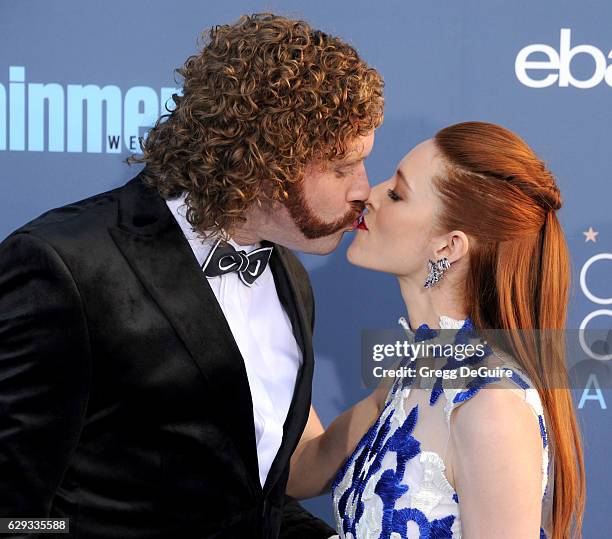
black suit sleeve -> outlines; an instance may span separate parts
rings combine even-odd
[[[294,498],[286,495],[284,505],[279,539],[327,539],[336,534],[336,531],[320,519],[318,519],[301,506]]]
[[[0,517],[48,517],[54,494],[62,479],[80,435],[84,419],[89,390],[91,360],[88,333],[79,292],[68,268],[56,251],[45,241],[29,234],[15,233],[0,244]]]

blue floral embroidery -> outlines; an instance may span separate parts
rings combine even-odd
[[[407,522],[414,521],[419,527],[419,539],[448,539],[452,538],[452,534],[451,527],[455,519],[454,515],[450,515],[444,518],[431,521],[420,511],[414,508],[406,508],[394,511],[393,527],[392,531],[399,534],[402,539],[407,539]],[[391,535],[382,533],[379,537],[387,539]]]
[[[542,415],[538,415],[538,418],[540,427],[540,431],[543,442],[543,447],[546,448],[548,444],[547,435],[545,427],[543,420]]]
[[[526,389],[530,387],[528,383],[524,380],[518,374],[513,371],[511,377],[509,378],[522,388]]]
[[[491,347],[487,345],[483,347],[485,352],[481,355],[474,354],[468,357],[457,360],[454,356],[448,357],[446,363],[441,370],[453,370],[463,366],[472,366],[482,361],[492,353]],[[470,339],[474,339],[477,335],[471,319],[467,317],[462,327],[455,333],[455,345],[460,344],[467,344]],[[473,390],[468,394],[462,395],[465,399],[469,398],[487,383],[495,381],[500,379],[476,379],[467,385],[467,389]],[[443,388],[442,377],[438,377],[433,386],[429,401],[430,405],[434,406],[443,392]]]
[[[385,405],[380,415],[375,422],[370,428],[357,445],[350,458],[349,457],[340,471],[337,475],[332,485],[332,491],[335,490],[338,485],[349,469],[355,458],[366,445],[370,445],[378,429],[382,417],[385,411],[390,405],[392,401],[388,401]]]
[[[415,332],[414,338],[415,342],[419,342],[435,338],[438,335],[437,331],[431,328],[426,324],[421,324]]]
[[[372,476],[379,471],[384,457],[389,450],[397,453],[397,464],[396,471],[386,470],[376,485],[376,491],[383,501],[385,507],[383,519],[383,530],[386,516],[394,510],[395,503],[409,488],[405,485],[400,485],[407,462],[420,452],[420,443],[411,436],[418,417],[418,405],[414,406],[404,422],[385,443],[384,440],[389,432],[393,412],[388,416],[377,431],[370,430],[366,435],[368,439],[362,446],[361,452],[355,460],[352,484],[342,495],[339,501],[338,510],[342,517],[342,527],[344,534],[351,533],[355,536],[355,528],[364,512],[364,505],[362,498],[365,487]],[[351,497],[355,510],[354,519],[350,518],[347,511],[348,502]],[[371,432],[375,432],[375,435],[367,436]],[[370,461],[369,467],[364,466]]]
[[[492,377],[487,376],[483,377],[477,377],[470,381],[467,385],[465,390],[457,394],[453,400],[453,403],[457,403],[465,401],[471,398],[481,389],[486,385],[486,384],[501,380],[499,377]]]

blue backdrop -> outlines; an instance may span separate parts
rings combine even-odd
[[[407,150],[445,125],[466,120],[482,120],[502,124],[523,136],[556,174],[566,203],[560,214],[571,250],[574,276],[569,327],[612,327],[612,190],[611,179],[612,71],[612,3],[605,1],[544,0],[430,1],[389,0],[376,4],[364,1],[198,1],[130,3],[113,0],[102,2],[2,0],[0,10],[0,238],[46,210],[121,185],[141,169],[121,162],[159,115],[168,97],[180,86],[172,71],[196,50],[196,38],[204,28],[237,19],[243,13],[267,11],[304,18],[325,31],[345,37],[385,77],[386,117],[367,165],[372,185],[388,177]],[[328,257],[302,256],[312,278],[317,302],[315,404],[325,424],[366,394],[360,379],[360,335],[362,328],[393,327],[404,308],[394,278],[349,266],[344,257],[349,238],[345,238],[339,249]],[[612,480],[609,461],[611,391],[600,376],[610,373],[610,362],[603,361],[586,386],[574,392],[585,442],[588,483],[585,538],[598,538],[610,535],[609,486]],[[328,496],[306,502],[311,510],[330,520],[330,500]]]

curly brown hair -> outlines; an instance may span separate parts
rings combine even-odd
[[[259,206],[288,198],[286,185],[302,181],[307,163],[343,159],[352,140],[370,132],[383,122],[383,82],[379,73],[364,62],[353,48],[338,38],[312,28],[308,23],[271,14],[242,16],[235,24],[216,26],[200,35],[206,42],[199,54],[191,55],[182,67],[175,70],[184,80],[182,95],[173,94],[174,109],[161,116],[141,143],[142,156],[130,155],[125,162],[147,163],[143,171],[144,182],[155,188],[164,199],[173,198],[186,191],[187,220],[202,236],[209,232],[224,236],[239,222],[244,221],[245,211],[255,204]]]

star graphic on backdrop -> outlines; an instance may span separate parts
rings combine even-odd
[[[591,241],[596,242],[596,237],[599,233],[600,232],[596,231],[591,227],[589,227],[589,229],[583,233],[585,236],[585,242]]]

